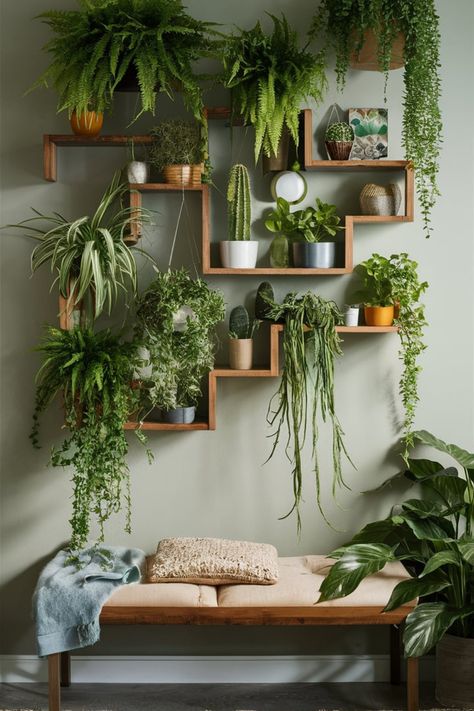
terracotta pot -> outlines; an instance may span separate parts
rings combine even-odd
[[[436,650],[436,699],[442,704],[452,708],[472,709],[474,697],[474,677],[473,673],[474,665],[474,639],[458,637],[446,634],[438,644]]]
[[[238,370],[249,370],[252,368],[253,352],[253,339],[249,339],[229,338],[229,361],[231,369]]]
[[[392,326],[394,317],[394,305],[384,307],[380,306],[364,306],[364,315],[366,326]]]
[[[383,71],[380,66],[378,58],[378,40],[372,29],[367,29],[364,34],[364,43],[359,52],[354,52],[350,60],[350,67],[357,70],[376,71]],[[404,66],[405,62],[404,57],[405,39],[404,35],[400,31],[395,38],[392,47],[391,59],[389,69],[397,69]]]
[[[349,160],[350,154],[352,149],[353,141],[326,141],[325,143],[328,156],[330,160]]]
[[[290,134],[288,129],[284,128],[282,132],[277,154],[269,157],[265,155],[262,156],[262,168],[264,174],[277,171],[279,172],[287,170],[288,166],[289,145],[290,141]]]
[[[203,170],[203,165],[199,164],[191,165],[181,164],[179,165],[168,165],[163,168],[163,173],[165,182],[176,185],[188,187],[191,186],[197,186],[201,184],[201,178]]]
[[[70,123],[74,134],[91,138],[99,135],[103,124],[103,113],[97,113],[93,111],[87,111],[78,116],[75,111],[71,116]]]

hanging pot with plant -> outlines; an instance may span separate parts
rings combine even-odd
[[[328,155],[331,160],[348,160],[351,152],[354,139],[354,135],[352,127],[348,123],[342,122],[338,122],[330,125],[326,131],[325,136],[325,143]]]
[[[236,164],[230,169],[227,191],[228,233],[229,239],[220,241],[219,246],[221,263],[224,268],[241,269],[255,269],[258,255],[258,241],[251,239],[251,205],[250,182],[247,168],[241,164]]]
[[[200,185],[203,171],[203,159],[201,129],[197,123],[175,120],[171,120],[162,122],[150,131],[154,141],[150,150],[150,164],[163,175],[165,182],[183,187]]]
[[[259,324],[258,319],[251,319],[247,310],[244,306],[237,306],[231,312],[229,320],[229,361],[231,369],[240,370],[248,370],[252,368],[253,356],[253,338],[255,331]]]

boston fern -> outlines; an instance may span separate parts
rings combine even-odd
[[[439,74],[440,60],[440,43],[439,20],[434,0],[343,0],[322,0],[313,22],[312,35],[318,37],[327,48],[334,48],[336,55],[336,72],[339,85],[343,87],[351,56],[359,52],[364,42],[364,32],[372,29],[378,40],[379,67],[388,75],[393,41],[400,32],[404,35],[404,75],[405,91],[403,99],[404,108],[402,137],[406,158],[414,163],[417,188],[426,236],[430,234],[430,214],[439,193],[437,182],[442,124],[439,104],[441,91]]]
[[[122,341],[107,330],[94,333],[90,328],[59,329],[48,326],[38,349],[43,355],[43,363],[38,373],[34,422],[31,438],[35,446],[39,447],[38,434],[40,415],[57,396],[61,396],[65,412],[65,423],[69,431],[61,446],[53,448],[51,458],[53,466],[72,466],[73,495],[70,549],[73,555],[87,544],[91,529],[91,520],[95,518],[99,527],[98,542],[104,541],[104,525],[111,515],[120,511],[125,506],[125,530],[130,533],[130,485],[129,470],[126,460],[128,445],[123,427],[130,413],[137,407],[135,391],[130,388],[134,370],[141,365],[136,345]]]
[[[241,30],[239,34],[229,37],[223,48],[224,85],[232,90],[232,105],[234,114],[241,114],[245,122],[255,127],[255,159],[256,163],[262,149],[266,156],[277,155],[283,128],[287,127],[294,141],[298,145],[298,116],[301,102],[311,97],[320,104],[326,87],[325,66],[323,58],[320,54],[315,55],[308,51],[307,45],[300,49],[298,33],[291,29],[285,17],[280,18],[270,15],[273,23],[273,33],[266,35],[258,21],[252,30]]]

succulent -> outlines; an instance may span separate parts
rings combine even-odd
[[[251,339],[259,323],[257,319],[251,320],[248,312],[245,307],[240,305],[232,309],[229,320],[229,334],[230,338],[239,339]]]
[[[227,192],[229,240],[244,241],[250,240],[251,205],[249,176],[247,168],[241,164],[234,164],[230,171]]]
[[[272,304],[275,300],[274,290],[270,282],[266,281],[260,284],[257,291],[255,303],[255,315],[258,320],[273,320],[269,315],[272,308]]]
[[[354,139],[354,133],[352,127],[348,123],[344,122],[338,122],[330,125],[327,130],[325,136],[325,141],[346,142],[352,142]]]

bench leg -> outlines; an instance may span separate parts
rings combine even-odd
[[[393,685],[401,685],[401,628],[397,625],[390,625],[390,683]]]
[[[69,687],[71,683],[71,663],[70,652],[66,651],[61,653],[60,670],[60,687]]]
[[[60,667],[61,657],[60,653],[48,655],[48,695],[49,705],[48,707],[49,711],[60,711]]]
[[[408,711],[419,711],[419,662],[418,657],[407,658],[407,707]]]

